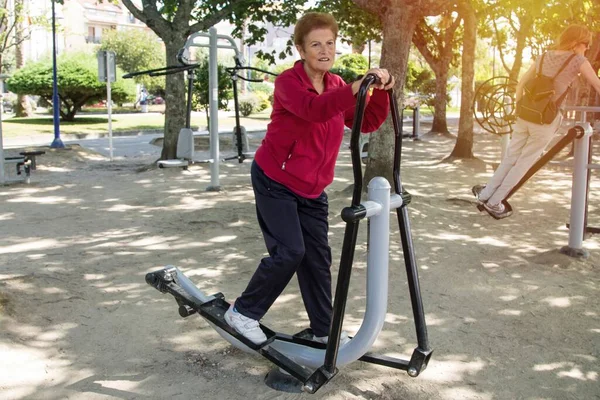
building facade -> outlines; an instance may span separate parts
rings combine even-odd
[[[103,35],[110,30],[139,29],[150,31],[145,24],[135,18],[123,4],[119,1],[115,3],[107,0],[65,0],[63,5],[55,3],[56,37],[56,47],[59,54],[66,51],[75,51],[84,50],[100,43]],[[52,51],[52,32],[51,28],[52,8],[52,0],[27,0],[28,20],[30,31],[30,36],[23,44],[23,50],[25,61],[36,61],[42,58],[50,56]],[[37,20],[46,21],[42,24],[32,23]]]

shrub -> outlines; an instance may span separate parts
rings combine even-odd
[[[238,105],[240,114],[245,117],[246,117],[253,113],[257,111],[258,107],[258,101],[256,96],[248,95],[239,99],[239,103]]]
[[[250,91],[249,95],[256,98],[256,103],[255,112],[261,112],[270,107],[272,103],[271,103],[269,99],[273,92],[273,87],[265,84],[257,84],[261,86],[255,86],[256,84],[249,87]]]
[[[57,82],[60,99],[60,115],[63,120],[72,121],[77,113],[84,105],[97,102],[106,98],[106,84],[98,80],[97,56],[86,53],[65,53],[59,57],[57,67],[59,72]],[[29,95],[37,95],[46,102],[51,103],[53,91],[52,63],[49,59],[34,63],[30,63],[20,69],[7,80],[8,89],[18,94]],[[117,81],[111,84],[111,92],[112,100],[117,104],[134,98],[135,92],[135,84],[131,81],[118,78],[123,74],[121,70],[117,68]]]
[[[200,65],[196,70],[196,74],[193,85],[194,84],[192,100],[192,105],[195,110],[205,110],[208,118],[209,106],[209,67],[208,58],[205,58],[200,61]],[[218,107],[219,110],[227,110],[228,100],[232,98],[233,92],[232,80],[226,70],[225,66],[218,64],[218,95],[219,102]]]
[[[358,74],[354,71],[350,69],[337,67],[332,67],[334,68],[331,68],[330,72],[340,76],[346,83],[350,83],[358,79]]]
[[[368,59],[364,56],[360,54],[347,54],[340,57],[336,60],[334,64],[334,68],[347,69],[352,71],[358,75],[364,74],[368,69]]]

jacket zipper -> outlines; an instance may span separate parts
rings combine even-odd
[[[287,156],[285,160],[283,162],[281,168],[283,170],[285,170],[287,161],[292,157],[293,151],[296,145],[297,141],[295,139],[291,146]]]
[[[320,164],[318,169],[313,187],[313,190],[317,187],[319,183],[319,179],[321,175],[321,171],[323,167],[324,164],[326,163],[328,151],[328,143],[329,135],[327,134],[326,133],[325,138],[323,144],[323,158]],[[327,121],[323,124],[325,124],[325,132],[329,132],[329,121]]]

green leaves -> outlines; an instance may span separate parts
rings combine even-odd
[[[344,41],[359,46],[370,40],[378,42],[382,40],[382,26],[379,17],[366,10],[360,8],[351,0],[319,0],[314,10],[332,14],[337,20],[340,30],[340,35]]]
[[[106,84],[98,81],[97,60],[95,55],[84,53],[68,53],[61,56],[57,61],[57,82],[59,94],[61,101],[61,114],[64,118],[68,113],[71,117],[84,105],[91,102],[96,102],[106,98]],[[7,82],[8,89],[18,94],[31,95],[37,95],[51,101],[53,91],[52,84],[52,63],[50,59],[28,64],[16,72]],[[117,78],[119,79],[111,85],[113,101],[118,103],[133,99],[135,94],[134,82]],[[118,70],[117,75],[123,75],[122,71]]]
[[[206,58],[200,62],[200,66],[195,70],[194,91],[192,99],[192,106],[197,110],[207,110],[209,103],[209,70],[208,59]],[[218,67],[218,93],[219,103],[218,108],[223,110],[227,109],[228,102],[232,97],[232,81],[229,74],[224,66],[219,64]]]
[[[164,67],[166,63],[165,51],[163,45],[157,36],[153,33],[135,29],[127,30],[112,30],[104,33],[102,37],[101,50],[106,50],[115,52],[117,65],[127,73],[136,72]],[[165,81],[165,77],[151,77],[145,75],[134,78],[135,82],[143,84],[150,92],[164,91]]]

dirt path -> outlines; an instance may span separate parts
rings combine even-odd
[[[489,162],[438,163],[452,149],[452,140],[428,136],[424,141],[404,143],[403,178],[406,188],[414,195],[410,213],[433,357],[428,369],[414,380],[404,372],[359,362],[344,367],[336,377],[315,395],[279,393],[263,385],[263,378],[270,368],[270,363],[229,346],[201,317],[179,318],[173,297],[159,293],[144,283],[144,274],[170,264],[179,266],[206,293],[223,292],[230,301],[241,292],[265,251],[255,218],[248,164],[226,163],[221,168],[222,192],[205,192],[211,178],[207,166],[196,166],[188,171],[143,169],[151,160],[143,158],[110,162],[80,148],[62,152],[50,151],[40,159],[32,184],[0,187],[0,396],[4,399],[311,399],[600,399],[599,241],[595,236],[584,242],[591,255],[588,260],[575,260],[557,252],[566,243],[571,179],[567,169],[557,167],[543,170],[514,197],[515,216],[498,222],[476,211],[469,190],[473,184],[485,181],[497,156],[497,142],[489,135],[476,135],[476,154]],[[393,231],[390,295],[386,325],[375,345],[375,351],[409,358],[416,343],[397,228]],[[344,226],[338,212],[350,202],[347,187],[352,177],[347,151],[342,151],[335,181],[329,189],[331,208],[331,241],[337,274]],[[292,282],[263,321],[276,330],[294,333],[308,326],[296,281]],[[365,305],[365,232],[361,232],[344,327],[352,334],[359,328]],[[589,219],[600,223],[595,194],[598,185],[594,183]]]

